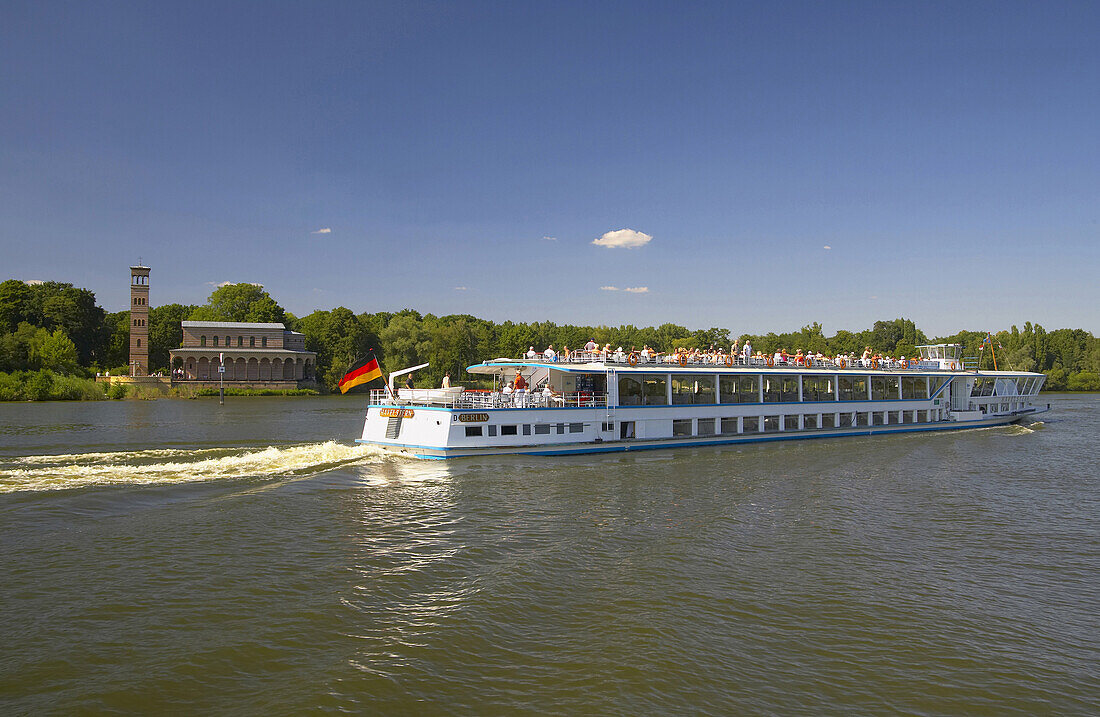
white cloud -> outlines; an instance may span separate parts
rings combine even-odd
[[[311,234],[329,234],[332,232],[331,228],[322,228],[311,232]]]
[[[603,291],[619,291],[618,287],[612,286],[602,286],[599,288]]]
[[[469,287],[463,286],[457,286],[453,288],[456,291],[467,291]]]
[[[829,245],[824,245],[823,249],[826,250],[831,250],[832,247]]]
[[[641,286],[637,287],[627,287],[623,289],[625,292],[632,293],[648,293],[649,289],[645,286]]]
[[[631,229],[621,229],[603,234],[600,238],[593,240],[592,244],[608,248],[634,248],[642,246],[646,244],[652,240],[653,236]]]
[[[557,241],[557,237],[547,236],[543,236],[542,239],[546,241]]]
[[[212,286],[216,288],[220,288],[225,286],[232,285],[240,283],[246,283],[258,287],[263,288],[263,284],[255,282],[242,282],[228,281],[216,282],[210,281],[206,283],[205,281],[206,285]]]
[[[24,280],[24,283],[28,285],[41,285],[45,283],[43,280],[33,279],[28,280]]]

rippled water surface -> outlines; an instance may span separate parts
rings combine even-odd
[[[131,402],[0,405],[0,709],[4,714],[145,711],[287,714],[313,710],[384,714],[592,714],[739,713],[1096,714],[1100,708],[1100,399],[1053,395],[1053,411],[1029,427],[560,458],[508,457],[432,463],[384,456],[351,443],[361,427],[362,404],[334,398]]]

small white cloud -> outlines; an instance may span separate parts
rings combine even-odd
[[[825,250],[831,250],[832,247],[829,245],[824,245],[823,248]]]
[[[641,286],[637,287],[629,287],[622,289],[626,292],[631,293],[648,293],[649,289],[645,286]]]
[[[644,245],[648,243],[652,240],[653,236],[631,229],[623,229],[609,232],[591,242],[595,245],[607,248],[636,248]]]
[[[469,287],[463,286],[457,286],[453,288],[456,291],[467,291]]]
[[[869,297],[872,300],[876,300],[878,299],[877,295],[873,295]]]
[[[541,238],[545,241],[557,241],[557,237],[548,236],[544,236]]]
[[[311,234],[329,234],[332,232],[331,228],[322,228],[311,232]]]
[[[31,279],[29,280],[24,280],[24,283],[28,285],[41,285],[45,283],[43,280]]]
[[[601,285],[600,290],[605,291],[619,291],[618,287],[614,286],[602,286]]]
[[[219,288],[240,283],[246,283],[258,287],[263,288],[263,284],[255,282],[242,282],[228,281],[216,282],[210,281],[205,283],[207,285]]]

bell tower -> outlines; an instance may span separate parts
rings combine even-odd
[[[148,361],[149,353],[148,339],[149,293],[149,280],[150,268],[142,265],[139,261],[139,265],[130,267],[131,275],[130,293],[131,301],[130,345],[129,344],[130,376],[147,376],[149,371]]]

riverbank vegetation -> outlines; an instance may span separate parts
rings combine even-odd
[[[819,323],[812,323],[795,332],[752,335],[721,328],[693,329],[671,323],[654,327],[561,325],[551,322],[497,323],[469,315],[436,316],[409,309],[397,312],[356,313],[345,307],[316,311],[299,318],[286,311],[261,287],[251,284],[231,284],[216,289],[203,306],[171,304],[151,307],[149,319],[150,371],[169,371],[169,350],[182,344],[181,320],[281,322],[305,335],[307,349],[317,352],[317,375],[321,390],[333,391],[349,364],[372,349],[386,371],[429,362],[429,368],[415,376],[417,386],[437,386],[448,371],[455,383],[473,380],[463,372],[466,366],[492,357],[519,356],[530,347],[580,348],[589,340],[629,350],[646,346],[662,351],[729,346],[734,338],[768,354],[779,349],[860,354],[866,345],[883,354],[912,356],[918,343],[962,343],[965,356],[980,357],[982,368],[993,368],[990,350],[979,351],[985,331],[963,331],[947,336],[928,336],[910,320],[902,318],[875,322],[871,328],[859,331],[839,330],[827,337]],[[96,304],[93,292],[57,281],[31,284],[16,280],[0,282],[0,371],[19,378],[9,378],[0,391],[0,400],[32,400],[24,396],[94,395],[81,380],[103,392],[91,379],[98,372],[125,373],[128,362],[130,312],[107,312]],[[999,367],[1046,373],[1048,390],[1100,390],[1100,339],[1081,329],[1046,330],[1041,326],[1027,322],[992,334]],[[44,379],[35,379],[33,390],[25,387],[43,369],[53,376],[49,391],[43,393]]]

